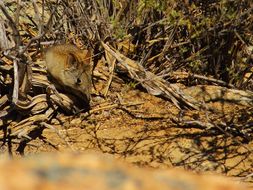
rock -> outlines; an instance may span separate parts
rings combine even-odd
[[[246,190],[247,188],[237,182],[225,177],[208,175],[199,175],[180,170],[163,170],[155,169],[139,168],[115,159],[111,156],[91,153],[89,154],[65,153],[61,154],[46,154],[30,156],[14,160],[3,158],[0,161],[0,190],[31,190],[35,189],[40,190],[56,190],[60,189],[71,190],[125,190],[199,190]]]

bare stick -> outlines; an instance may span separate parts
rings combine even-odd
[[[9,21],[10,23],[10,27],[12,28],[14,37],[15,43],[16,48],[20,46],[21,42],[20,35],[16,25],[12,18],[9,14],[5,7],[5,6],[2,0],[0,0],[0,8],[5,16]]]
[[[19,25],[20,9],[21,6],[20,5],[21,0],[17,0],[17,8],[15,12],[15,24],[17,28]]]
[[[38,40],[44,36],[47,32],[50,24],[51,24],[52,18],[56,10],[57,9],[54,9],[51,15],[50,16],[50,17],[47,23],[45,28],[46,28],[42,33],[37,36],[32,38],[21,52],[19,52],[19,55],[25,54],[24,53],[30,46],[33,42]],[[40,26],[41,28],[43,27],[41,26]]]
[[[6,29],[4,24],[4,20],[0,17],[0,49],[3,50],[9,49],[13,46],[12,42],[14,41],[9,40],[7,36]]]
[[[195,99],[186,95],[182,92],[180,92],[180,90],[177,85],[172,85],[166,81],[162,79],[159,78],[155,79],[157,76],[149,71],[145,71],[145,68],[138,64],[134,61],[126,57],[115,50],[114,50],[107,45],[105,43],[101,42],[104,49],[114,56],[120,64],[121,65],[126,69],[130,76],[132,78],[136,80],[141,83],[142,86],[147,89],[148,92],[153,95],[162,95],[170,99],[180,110],[181,108],[179,104],[179,103],[183,103],[183,107],[184,106],[198,110],[201,106]]]
[[[110,74],[109,78],[104,94],[105,98],[107,96],[109,89],[110,86],[112,81],[114,71],[116,62],[116,58],[112,57],[110,54],[106,53],[107,60],[110,62],[110,66],[109,70]]]
[[[82,120],[90,115],[91,115],[100,111],[111,109],[112,109],[123,106],[135,106],[143,104],[143,102],[136,102],[131,103],[124,103],[114,104],[108,105],[101,107],[95,108],[91,110],[90,111],[80,115],[80,117]]]
[[[36,0],[32,0],[33,5],[35,14],[35,18],[38,22],[37,26],[38,25],[39,34],[41,34],[43,29],[42,19],[39,14],[39,10],[37,5],[37,1]]]
[[[19,83],[18,68],[18,61],[16,60],[14,60],[13,64],[14,62],[14,84],[12,97],[12,101],[15,105],[17,103],[18,99]]]
[[[235,88],[235,86],[231,84],[229,84],[221,80],[216,79],[209,77],[204,76],[196,74],[190,74],[190,76],[196,78],[201,79],[212,82],[225,86],[233,88]]]

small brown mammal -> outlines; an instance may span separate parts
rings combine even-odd
[[[82,50],[73,45],[69,45],[63,44],[65,45],[56,45],[52,47],[47,50],[45,55],[47,70],[50,76],[56,85],[57,88],[62,88],[68,93],[74,94],[83,100],[87,103],[89,103],[92,83],[91,80],[91,52],[88,50]]]

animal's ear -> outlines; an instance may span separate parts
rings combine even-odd
[[[67,61],[67,66],[70,67],[78,67],[78,60],[76,56],[72,53],[69,53]]]

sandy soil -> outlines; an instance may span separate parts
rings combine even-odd
[[[251,175],[253,171],[252,141],[245,139],[237,133],[233,133],[225,127],[234,121],[240,121],[242,124],[251,117],[244,107],[229,103],[214,102],[210,102],[206,105],[216,109],[216,112],[212,112],[203,110],[198,111],[194,110],[180,110],[173,105],[170,101],[149,94],[142,89],[130,82],[123,82],[120,78],[115,75],[107,96],[102,98],[107,81],[100,79],[95,79],[95,85],[97,90],[93,90],[91,108],[97,110],[88,116],[84,113],[68,116],[62,113],[47,123],[53,127],[49,129],[37,130],[31,134],[32,140],[24,140],[21,144],[14,139],[11,144],[4,143],[1,148],[2,153],[10,153],[14,155],[26,155],[35,154],[43,152],[67,152],[71,151],[86,152],[100,152],[112,155],[118,158],[142,167],[155,168],[182,168],[196,172],[215,173],[223,174],[229,176],[236,176],[238,180],[253,182]],[[237,115],[239,109],[246,112],[242,115]],[[214,124],[213,126],[203,125],[205,122]],[[224,127],[218,124],[224,123]]]
[[[128,84],[123,85],[117,82],[117,77],[111,87],[107,97],[103,98],[93,94],[93,107],[99,106],[101,110],[86,117],[83,113],[72,116],[65,116],[64,114],[52,120],[51,124],[56,129],[44,129],[41,135],[25,144],[14,145],[12,148],[15,153],[20,152],[25,155],[44,152],[63,152],[67,151],[90,152],[101,152],[114,155],[119,158],[143,167],[166,168],[177,167],[192,170],[199,172],[220,173],[230,176],[238,176],[245,177],[252,173],[253,163],[252,161],[253,157],[249,149],[253,146],[252,142],[244,143],[240,136],[223,135],[215,129],[203,129],[198,127],[181,125],[179,121],[190,121],[192,119],[205,121],[207,112],[203,111],[186,110],[181,111],[171,104],[170,102],[159,97],[155,97],[139,89],[134,89]],[[209,119],[213,121],[224,121],[232,116],[234,111],[241,108],[234,105],[213,103],[210,105],[217,108],[222,112],[212,115]],[[253,179],[249,177],[242,180],[249,181]],[[105,87],[102,85],[98,85],[98,89]],[[120,101],[122,106],[117,106]]]

